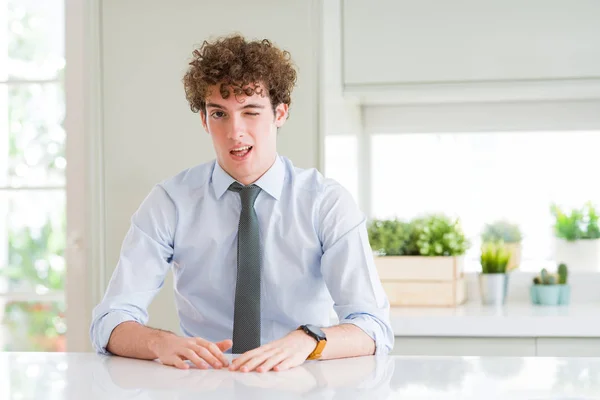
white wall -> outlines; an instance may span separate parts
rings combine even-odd
[[[600,25],[598,21],[600,2],[592,0],[532,0],[525,2],[514,0],[460,0],[449,2],[436,0],[341,0],[343,7],[342,13],[343,29],[342,55],[344,90],[370,104],[395,102],[399,104],[499,101],[581,100],[600,97]]]
[[[524,2],[517,0],[488,1],[458,0],[447,2],[436,0],[344,0],[344,79],[347,84],[389,84],[395,82],[412,83],[523,80],[585,78],[600,77],[599,53],[600,49],[598,17],[600,13],[600,2],[592,0],[531,0]]]
[[[103,159],[105,214],[106,284],[117,262],[122,240],[129,226],[129,218],[154,184],[190,166],[210,160],[214,155],[211,141],[202,128],[199,115],[191,112],[186,101],[181,80],[193,49],[204,40],[218,35],[239,32],[251,38],[268,38],[291,53],[299,72],[298,84],[293,94],[290,118],[280,133],[278,152],[290,158],[300,167],[320,167],[320,145],[318,127],[318,92],[319,11],[316,0],[287,2],[273,0],[200,2],[192,0],[151,1],[145,0],[106,0],[102,3],[102,55]],[[150,326],[178,331],[178,319],[175,313],[170,278],[150,308]]]

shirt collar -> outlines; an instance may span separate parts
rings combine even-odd
[[[285,177],[285,167],[278,154],[274,163],[254,184],[259,187],[277,200],[280,198]],[[215,195],[217,199],[220,199],[230,186],[235,181],[219,164],[216,160],[212,175],[212,184]]]

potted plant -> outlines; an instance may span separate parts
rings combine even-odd
[[[479,275],[479,285],[482,303],[486,305],[492,305],[499,306],[505,304],[507,295],[509,276],[507,273],[507,268],[511,253],[509,248],[501,241],[489,242],[483,243],[480,260],[482,269]]]
[[[569,304],[570,298],[570,287],[567,283],[568,273],[568,268],[566,264],[562,263],[558,266],[557,274],[550,274],[545,268],[541,270],[540,275],[533,278],[533,284],[530,289],[531,303],[541,305],[565,305]]]
[[[482,243],[503,241],[510,251],[512,253],[507,266],[507,271],[511,271],[519,267],[521,261],[522,247],[522,233],[518,225],[502,219],[486,224],[481,235],[481,239]]]
[[[368,227],[368,231],[370,244],[376,255],[385,256],[391,256],[414,255],[418,254],[418,249],[416,246],[416,239],[413,227],[411,223],[397,219],[381,220],[376,219],[371,222]]]
[[[463,256],[470,244],[464,234],[459,220],[443,214],[431,214],[416,218],[412,222],[416,240],[416,245],[420,256],[441,257]]]
[[[370,243],[375,255],[375,264],[391,305],[408,305],[451,306],[462,303],[466,298],[466,284],[463,277],[464,254],[470,245],[463,232],[459,220],[442,214],[427,214],[408,220],[393,219],[387,220],[375,220],[370,223],[368,229]]]
[[[558,263],[564,263],[568,265],[571,270],[584,271],[595,271],[600,270],[600,236],[599,217],[597,211],[591,202],[587,202],[582,209],[573,209],[569,212],[564,210],[554,203],[551,207],[551,212],[554,218],[555,252],[555,261]]]

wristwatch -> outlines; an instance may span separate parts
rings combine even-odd
[[[302,330],[317,341],[317,345],[311,354],[307,358],[307,360],[315,360],[320,358],[323,351],[326,345],[327,341],[326,335],[319,327],[312,325],[306,324],[308,325],[303,325],[298,328],[298,330]]]

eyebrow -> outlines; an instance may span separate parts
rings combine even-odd
[[[241,109],[264,109],[265,107],[266,106],[260,104],[254,103],[249,103],[240,108]],[[208,108],[217,108],[219,109],[226,110],[226,107],[220,105],[215,103],[207,103],[206,106]]]

